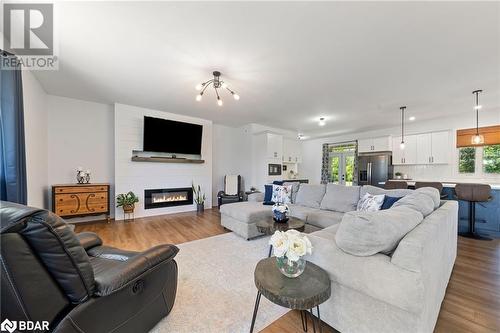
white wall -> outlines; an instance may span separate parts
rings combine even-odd
[[[91,169],[91,183],[111,183],[110,203],[111,215],[114,216],[114,115],[113,106],[57,96],[47,95],[48,117],[48,184],[76,183],[76,167],[81,166],[85,169]],[[101,216],[69,220],[73,222],[81,220],[104,219]]]
[[[471,179],[488,181],[492,180],[496,182],[500,181],[500,175],[491,175],[487,177],[476,175],[467,175],[459,174],[457,165],[458,151],[456,148],[456,130],[463,128],[470,128],[474,126],[475,117],[471,109],[471,113],[462,113],[452,117],[440,118],[428,121],[424,121],[406,122],[406,134],[414,134],[444,130],[451,130],[450,153],[452,157],[450,164],[444,165],[395,166],[395,171],[399,171],[413,179],[422,180],[450,181]],[[299,165],[300,178],[308,178],[311,183],[320,183],[321,177],[322,144],[348,141],[365,138],[378,137],[388,135],[399,136],[401,131],[400,127],[389,128],[366,132],[349,134],[333,137],[315,139],[302,141],[301,147],[303,163]],[[480,114],[480,126],[488,126],[500,124],[500,109],[496,108]]]
[[[199,184],[207,195],[205,207],[211,207],[212,203],[212,149],[212,122],[208,120],[180,115],[161,111],[120,104],[115,104],[115,193],[125,193],[131,190],[139,196],[140,202],[136,204],[135,217],[149,216],[195,210],[195,205],[169,207],[144,210],[144,189],[178,187],[190,187],[192,183]],[[143,116],[148,116],[192,123],[203,125],[202,148],[202,159],[206,160],[204,164],[172,163],[131,162],[132,150],[142,150],[143,144]],[[116,219],[123,219],[123,214],[121,210],[116,214]]]
[[[251,155],[250,134],[247,126],[236,128],[215,124],[213,126],[213,165],[212,180],[213,198],[212,202],[214,206],[217,205],[217,192],[224,189],[224,175],[238,174],[242,176],[243,190],[247,190],[252,186],[251,181]]]
[[[28,205],[41,208],[49,208],[48,181],[48,139],[47,116],[47,95],[38,81],[31,72],[27,70],[22,70],[23,88],[24,116],[26,155],[27,190]]]

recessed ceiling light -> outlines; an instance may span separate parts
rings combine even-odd
[[[323,126],[326,125],[326,122],[324,117],[320,117],[319,120],[319,126]]]
[[[414,116],[413,116],[409,117],[410,122],[411,121],[413,121],[417,118]]]

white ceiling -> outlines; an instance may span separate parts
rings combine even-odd
[[[408,105],[407,114],[417,116],[417,121],[464,112],[472,112],[472,89],[484,88],[484,112],[497,112],[500,102],[500,2],[272,2],[147,2],[59,2],[56,6],[56,25],[59,42],[60,70],[55,72],[41,71],[34,73],[48,93],[86,100],[107,103],[118,102],[210,119],[217,123],[235,126],[252,122],[299,131],[313,136],[350,132],[397,125],[400,121],[398,106]],[[213,91],[206,92],[202,102],[196,102],[194,86],[201,81],[209,79],[213,70],[220,70],[226,80],[242,97],[237,103],[223,92],[224,106],[220,108],[216,105]],[[319,128],[316,120],[321,116],[327,117],[327,125]]]

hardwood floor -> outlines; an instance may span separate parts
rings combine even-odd
[[[459,237],[458,246],[458,255],[436,326],[435,331],[440,333],[483,332],[500,332],[500,240],[486,241],[480,241]],[[76,224],[76,232],[89,231],[96,232],[103,240],[104,244],[130,250],[143,250],[162,243],[168,243],[177,244],[213,236],[227,232],[220,224],[220,215],[217,209],[208,209],[203,214],[189,213],[183,213],[144,218],[138,218],[131,222],[113,221],[109,223],[103,222]],[[301,332],[302,330],[299,311],[290,311],[260,332],[267,333]],[[323,333],[337,332],[324,324]],[[310,328],[313,323],[309,322]]]

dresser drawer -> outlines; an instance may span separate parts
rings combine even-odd
[[[72,193],[54,194],[54,212],[58,215],[63,217],[67,216],[106,213],[108,212],[108,192],[102,192],[88,193],[82,192],[84,193]]]
[[[62,193],[80,193],[107,192],[108,190],[108,186],[102,185],[90,185],[88,186],[74,186],[56,187],[54,188],[55,194]]]

